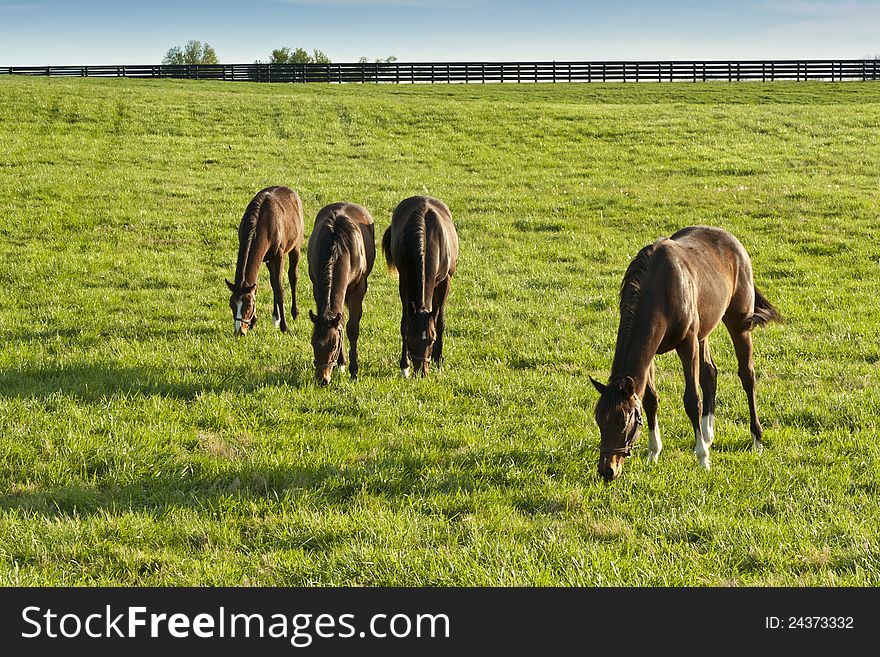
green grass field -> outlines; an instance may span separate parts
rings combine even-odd
[[[1,78],[0,100],[0,583],[7,585],[880,585],[880,295],[880,83],[385,86],[288,86],[179,81]],[[271,289],[264,269],[257,296],[263,323],[244,339],[235,339],[224,278],[233,275],[240,215],[255,192],[271,184],[289,184],[304,198],[307,234],[320,206],[347,199],[372,211],[380,238],[398,201],[425,192],[447,201],[458,227],[462,252],[449,306],[445,369],[422,380],[400,380],[397,283],[378,260],[371,278],[361,336],[361,379],[314,386],[307,310],[314,307],[305,261],[300,265],[300,317],[286,336],[270,328]],[[711,340],[720,375],[713,470],[699,469],[683,404],[681,367],[674,353],[657,358],[664,450],[656,467],[645,464],[646,435],[619,481],[607,486],[595,474],[598,440],[589,375],[607,379],[615,344],[618,285],[631,256],[656,238],[698,222],[728,228],[752,255],[757,284],[788,320],[755,333],[759,407],[768,447],[760,457],[750,451],[747,408],[730,342],[722,327]]]

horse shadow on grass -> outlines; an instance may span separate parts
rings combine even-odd
[[[551,453],[506,448],[470,451],[450,445],[427,454],[419,447],[390,447],[338,464],[327,462],[308,464],[263,464],[230,459],[221,472],[217,472],[217,463],[182,462],[178,468],[163,468],[160,476],[146,475],[118,486],[99,472],[73,483],[41,489],[29,487],[0,495],[0,510],[10,510],[46,518],[79,518],[136,513],[158,518],[175,509],[193,509],[212,516],[235,508],[248,509],[254,504],[345,510],[350,510],[360,497],[384,499],[390,506],[451,519],[474,513],[482,492],[499,491],[509,497],[516,508],[529,515],[560,511],[558,500],[544,498],[544,491],[534,491],[524,498],[522,491],[530,486],[515,473],[527,466],[554,474],[571,468],[571,460],[562,466]]]
[[[290,386],[299,388],[312,381],[304,366],[283,364],[270,370],[254,368],[251,372],[231,369],[217,373],[213,380],[207,380],[203,373],[195,371],[167,372],[145,365],[121,365],[113,363],[77,363],[66,365],[52,363],[45,365],[27,365],[21,368],[0,370],[0,397],[46,400],[60,395],[71,397],[86,403],[94,403],[121,396],[161,396],[190,401],[203,393],[218,392],[248,393],[267,386]]]

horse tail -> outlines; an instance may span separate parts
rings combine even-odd
[[[779,312],[763,295],[756,286],[754,287],[755,299],[754,310],[752,315],[747,319],[747,323],[750,329],[756,326],[766,325],[771,322],[778,322],[780,323],[784,321],[782,316]]]
[[[392,246],[391,242],[392,240],[392,231],[390,225],[383,234],[382,243],[382,249],[386,261],[387,267],[390,272],[394,272],[397,270],[393,258],[391,250]]]

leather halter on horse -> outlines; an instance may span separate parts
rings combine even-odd
[[[250,319],[246,320],[242,319],[241,315],[236,316],[234,320],[241,323],[239,324],[246,326],[249,330],[255,322],[256,316],[256,312],[254,312]]]
[[[632,449],[634,445],[636,435],[639,429],[643,424],[642,405],[638,395],[633,395],[636,401],[636,406],[634,410],[635,418],[632,430],[627,436],[622,446],[618,447],[604,447],[600,445],[599,449],[600,454],[615,455],[621,455],[625,457],[630,457]]]

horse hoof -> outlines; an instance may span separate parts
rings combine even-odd
[[[648,455],[648,463],[650,464],[654,464],[658,462],[659,452],[649,452]]]
[[[409,378],[410,374],[410,369],[411,368],[407,367],[406,368],[402,368],[400,371],[400,378],[407,379]]]
[[[753,440],[753,449],[756,453],[760,455],[763,451],[764,447],[762,442],[758,440]]]
[[[706,470],[710,470],[710,461],[708,456],[698,456],[699,463],[702,468]]]

